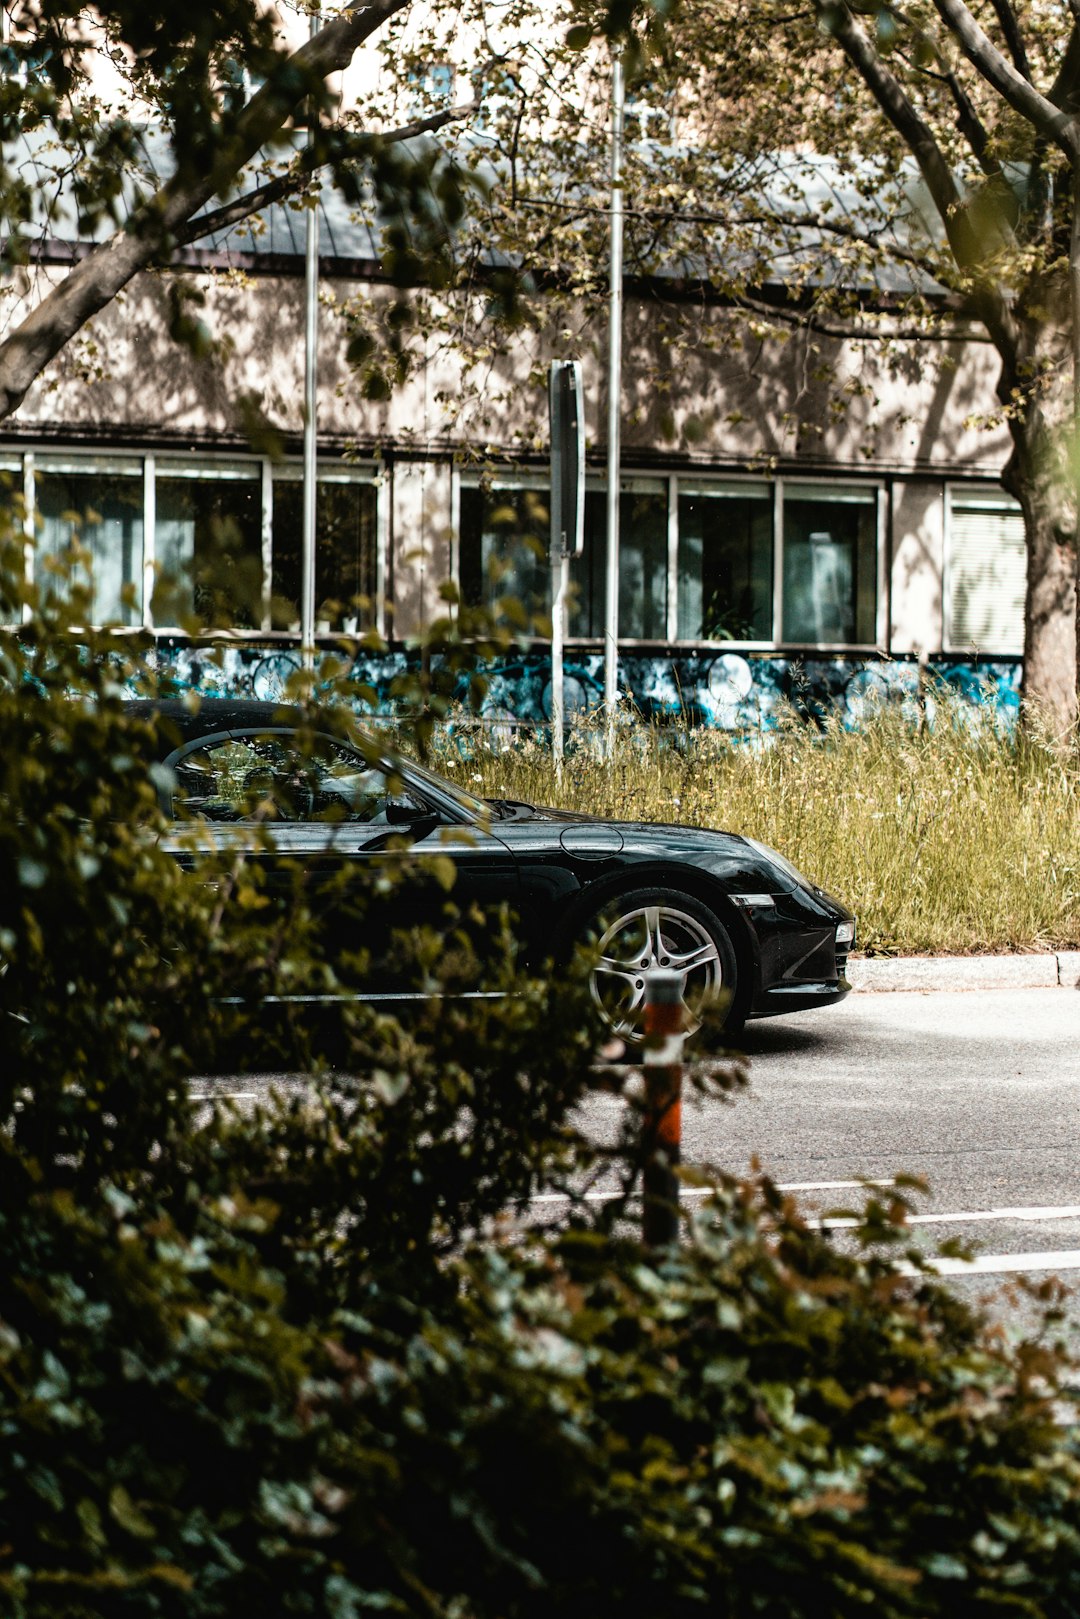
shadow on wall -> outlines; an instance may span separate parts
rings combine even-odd
[[[890,352],[803,333],[784,341],[757,335],[727,310],[681,308],[669,337],[649,305],[631,300],[626,310],[624,392],[626,454],[674,448],[759,465],[771,458],[796,456],[809,466],[825,460],[854,472],[869,472],[868,453],[878,463],[897,461],[908,467],[993,468],[1004,463],[1010,448],[1006,428],[980,429],[974,418],[995,408],[999,359],[987,343],[899,344]],[[598,403],[603,421],[607,395],[600,377]],[[678,373],[677,389],[665,385],[674,368]]]

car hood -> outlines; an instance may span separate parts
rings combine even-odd
[[[708,866],[715,861],[729,866],[734,855],[748,878],[758,874],[763,892],[792,892],[799,887],[826,898],[817,886],[770,850],[738,833],[681,823],[630,821],[549,807],[508,801],[494,801],[504,813],[492,828],[498,833],[509,827],[553,823],[566,827],[577,825],[607,827],[618,833],[624,850],[639,849],[642,854],[672,854]]]

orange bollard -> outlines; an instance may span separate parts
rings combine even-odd
[[[684,1031],[683,975],[669,969],[658,969],[646,975],[644,1014],[645,1049],[643,1059],[646,1099],[643,1129],[643,1239],[648,1246],[668,1245],[677,1241],[679,1230],[679,1182],[675,1171],[681,1159],[681,1104]]]

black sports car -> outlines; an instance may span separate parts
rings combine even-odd
[[[205,698],[194,714],[181,701],[131,704],[135,711],[160,717],[162,810],[177,823],[214,822],[213,839],[256,860],[277,859],[341,871],[343,865],[372,873],[405,833],[415,854],[440,853],[456,868],[452,896],[458,910],[511,908],[527,966],[565,957],[577,941],[594,939],[600,952],[592,970],[593,992],[616,1032],[633,1032],[649,969],[659,965],[683,972],[690,1016],[706,998],[727,998],[727,1024],[839,1002],[850,990],[844,971],[856,935],[852,912],[800,874],[782,855],[747,837],[699,827],[623,822],[503,800],[482,800],[369,738],[359,747],[327,733],[312,744],[289,710],[264,702]],[[446,894],[421,887],[436,923]],[[180,824],[173,841],[180,857],[186,843]],[[267,856],[266,819],[272,818],[272,855]],[[398,998],[401,989],[378,990],[374,993]]]

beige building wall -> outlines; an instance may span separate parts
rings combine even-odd
[[[890,629],[889,650],[898,655],[925,655],[942,648],[944,641],[943,596],[944,566],[944,520],[945,490],[942,482],[920,481],[894,485],[891,531],[892,543],[890,582]]]
[[[768,342],[727,310],[685,310],[672,339],[658,334],[673,312],[633,297],[627,307],[623,462],[627,470],[752,471],[893,478],[888,543],[888,647],[899,656],[941,648],[945,481],[960,474],[994,481],[1009,450],[1006,429],[977,425],[992,410],[998,360],[987,343],[827,344],[803,334]],[[198,360],[168,337],[169,276],[144,275],[51,365],[4,430],[1,442],[180,448],[236,454],[251,449],[250,424],[260,417],[273,432],[254,446],[263,454],[275,443],[296,455],[303,429],[303,283],[296,277],[233,273],[187,275],[183,284],[199,296],[189,307],[205,323],[210,350]],[[454,464],[475,465],[508,455],[542,467],[547,445],[545,368],[556,345],[530,332],[469,370],[443,343],[422,348],[410,379],[385,402],[369,401],[345,361],[347,333],[341,310],[358,284],[327,277],[320,316],[320,453],[347,453],[386,468],[389,631],[404,638],[440,612],[439,587],[453,572]],[[577,348],[585,368],[588,447],[601,457],[606,423],[605,324],[599,320],[583,326]],[[28,289],[12,282],[0,297],[0,316],[15,317]],[[63,272],[38,269],[38,285],[56,280]]]
[[[812,340],[803,333],[778,342],[750,338],[743,319],[723,310],[691,312],[674,342],[657,337],[657,305],[631,297],[627,305],[622,431],[627,458],[735,466],[819,465],[853,472],[939,470],[996,476],[1009,450],[1006,429],[976,425],[994,408],[998,358],[986,342],[871,345]],[[241,441],[246,417],[238,401],[255,402],[280,433],[296,437],[303,429],[303,284],[300,278],[235,272],[184,277],[202,301],[189,307],[205,325],[213,349],[197,360],[168,337],[168,277],[143,275],[49,366],[4,433],[71,432],[102,437],[139,432]],[[345,361],[346,328],[340,311],[357,284],[327,277],[320,316],[320,431],[330,444],[352,439],[365,449],[394,444],[418,452],[450,453],[464,446],[493,453],[539,453],[547,445],[545,368],[556,346],[526,332],[470,370],[442,343],[421,344],[411,378],[385,404],[365,400]],[[594,451],[603,447],[607,410],[604,324],[585,325],[573,347],[585,369],[588,443]],[[7,326],[27,303],[11,285],[0,298],[0,319]],[[40,270],[37,279],[55,281],[63,272]]]

